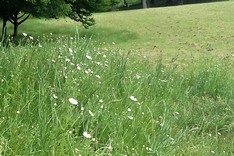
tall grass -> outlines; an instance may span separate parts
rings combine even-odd
[[[142,155],[234,155],[234,142],[232,138],[234,125],[233,86],[233,74],[230,62],[226,60],[217,61],[203,60],[186,68],[180,65],[167,65],[159,61],[153,66],[145,59],[136,58],[130,54],[122,55],[117,51],[101,47],[93,46],[92,40],[77,37],[73,38],[60,37],[53,40],[45,36],[37,42],[26,37],[22,43],[27,43],[23,46],[0,47],[0,139],[0,151],[2,155]]]

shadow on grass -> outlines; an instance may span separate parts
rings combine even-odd
[[[130,40],[134,40],[138,38],[137,34],[132,32],[128,30],[116,30],[108,28],[92,28],[88,30],[86,30],[79,32],[79,36],[82,37],[86,37],[94,39],[96,41],[100,42],[113,43],[111,42],[119,43],[123,43]]]

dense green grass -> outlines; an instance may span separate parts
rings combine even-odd
[[[17,46],[9,44],[8,47],[0,46],[0,155],[7,155],[115,155],[137,155],[141,156],[152,155],[200,155],[234,155],[234,108],[233,53],[233,29],[231,29],[233,22],[230,15],[233,10],[233,2],[211,4],[120,12],[95,14],[97,25],[84,33],[83,29],[75,26],[74,22],[62,20],[43,20],[34,19],[22,25],[20,33],[25,32],[35,38],[24,37]],[[147,57],[138,57],[147,55],[153,60],[157,60],[152,64]],[[77,101],[78,105],[71,104],[71,97]],[[90,136],[83,132],[87,132]]]
[[[2,155],[111,155],[234,155],[234,142],[232,137],[234,128],[234,119],[233,95],[234,89],[233,75],[230,68],[233,64],[229,60],[215,61],[203,59],[188,68],[174,65],[166,66],[159,62],[154,66],[147,64],[148,60],[136,58],[132,55],[122,56],[117,52],[110,49],[94,47],[90,41],[79,38],[68,39],[61,37],[55,41],[46,36],[40,40],[41,47],[31,44],[31,40],[27,39],[28,43],[24,46],[1,48],[0,67],[0,109],[1,113],[0,124],[0,149]],[[78,100],[78,105],[72,105],[69,101],[70,97]],[[93,138],[87,138],[83,136],[84,131],[90,133]]]

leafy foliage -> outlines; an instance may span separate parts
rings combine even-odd
[[[68,16],[72,19],[78,22],[82,22],[83,26],[86,28],[95,24],[95,21],[93,17],[92,16],[91,11],[94,10],[95,6],[95,1],[81,0],[77,0],[79,1],[76,1],[70,4],[72,4],[72,10],[69,14]]]
[[[78,22],[82,22],[85,28],[87,28],[92,25],[96,23],[90,11],[88,11],[92,8],[90,2],[86,0],[21,0],[23,1],[13,0],[10,1],[6,0],[0,0],[0,16],[3,20],[3,24],[2,31],[3,37],[6,32],[6,25],[7,21],[10,21],[13,25],[14,23],[14,32],[13,36],[14,38],[17,34],[18,26],[22,23],[27,20],[30,15],[32,15],[36,17],[57,18],[61,17],[62,16],[67,16],[74,20]],[[28,14],[25,18],[24,14],[25,15]],[[23,15],[20,14],[23,12]]]

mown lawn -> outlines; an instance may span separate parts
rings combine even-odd
[[[234,53],[234,34],[232,13],[234,13],[234,4],[233,0],[228,2],[222,2],[202,4],[178,6],[174,7],[156,8],[142,10],[124,11],[94,14],[97,24],[88,30],[84,30],[80,24],[73,22],[68,19],[53,20],[31,19],[24,24],[20,29],[20,32],[26,32],[36,37],[45,34],[53,33],[54,35],[59,34],[75,36],[73,35],[79,33],[80,37],[84,36],[91,37],[96,41],[100,43],[104,42],[113,48],[123,49],[125,51],[131,50],[142,56],[148,56],[151,58],[156,58],[160,55],[167,59],[178,59],[181,61],[189,60],[192,56],[196,58],[214,56],[220,58],[230,56]],[[113,41],[118,46],[113,46]]]

